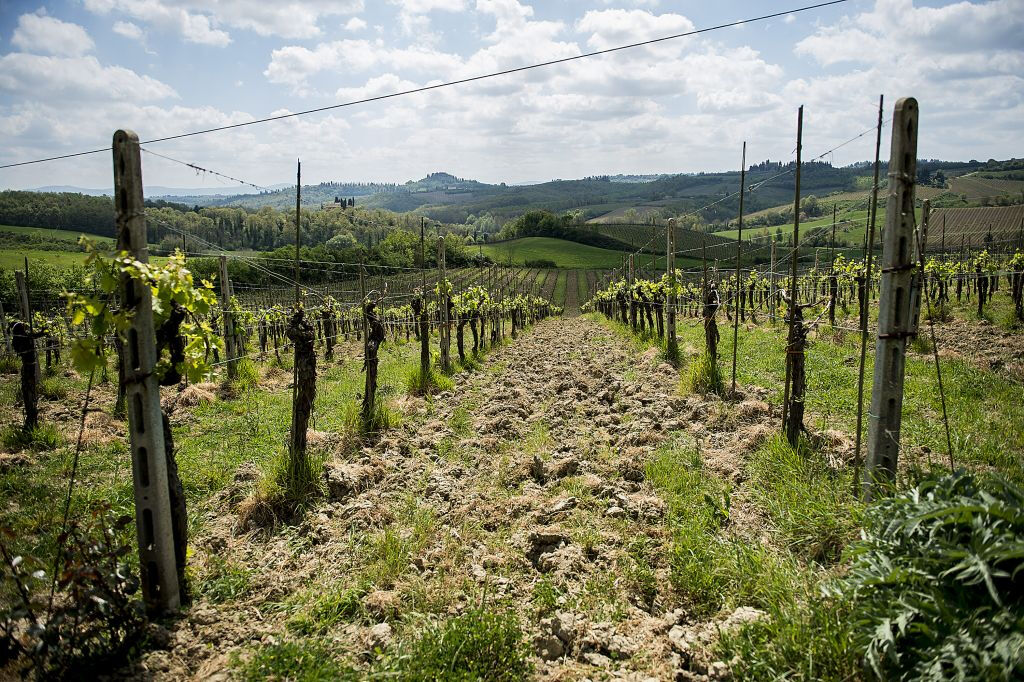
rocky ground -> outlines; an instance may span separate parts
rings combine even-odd
[[[709,660],[710,646],[720,631],[761,615],[751,608],[697,620],[680,608],[668,581],[666,504],[645,476],[645,464],[661,445],[680,434],[699,443],[706,468],[734,485],[727,531],[756,542],[768,542],[758,509],[743,496],[744,456],[770,432],[770,409],[756,391],[730,402],[678,394],[679,373],[592,319],[578,317],[544,322],[487,356],[480,370],[459,376],[454,389],[431,400],[400,398],[404,424],[370,447],[345,455],[334,434],[312,433],[312,441],[332,452],[325,474],[329,497],[296,525],[269,531],[241,524],[238,510],[256,475],[255,467],[240,468],[233,486],[213,502],[194,544],[193,563],[201,574],[215,563],[245,568],[248,586],[238,598],[214,601],[201,596],[182,618],[157,633],[162,647],[145,655],[127,675],[160,680],[227,678],[231,656],[314,627],[354,661],[365,661],[420,623],[450,615],[483,601],[514,609],[532,641],[538,678],[726,679],[729,662]],[[351,587],[352,609],[325,625],[318,598]],[[646,560],[637,564],[638,546]]]

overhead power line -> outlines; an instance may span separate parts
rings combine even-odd
[[[829,1],[781,11],[671,35],[537,63],[465,78],[395,92],[387,94],[244,122],[210,128],[142,141],[140,144],[150,144],[217,132],[302,116],[449,87],[574,61],[683,38],[719,30],[844,3],[849,0],[829,0]],[[109,147],[97,149],[2,165],[0,169],[15,167],[110,151]]]

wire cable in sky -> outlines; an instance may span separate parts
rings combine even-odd
[[[754,17],[639,42],[633,43],[485,74],[434,84],[377,96],[233,124],[189,132],[142,141],[140,144],[149,144],[244,127],[394,98],[477,81],[574,61],[705,33],[844,3],[849,0],[829,0],[829,1]],[[109,151],[109,147],[2,165],[0,169],[15,167],[81,156]]]

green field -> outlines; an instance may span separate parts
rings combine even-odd
[[[77,243],[79,239],[84,233],[76,231],[53,229],[49,228],[0,225],[0,232],[5,232],[65,242]],[[109,237],[103,237],[95,235],[86,235],[98,243],[110,243],[114,240]]]
[[[612,268],[621,266],[623,253],[617,251],[595,247],[565,240],[545,237],[527,237],[496,244],[486,244],[482,247],[484,254],[492,258],[495,262],[502,263],[522,264],[527,261],[543,259],[553,261],[558,268]]]
[[[621,267],[625,252],[596,247],[565,240],[545,237],[526,237],[496,244],[486,244],[482,247],[483,253],[498,263],[520,265],[533,260],[551,260],[558,268],[608,269]],[[677,267],[686,268],[698,263],[700,259],[676,258]],[[661,256],[657,256],[654,267],[663,268],[665,259]],[[637,256],[647,265],[650,260],[650,255]]]
[[[28,258],[30,267],[35,264],[44,263],[61,267],[67,267],[73,265],[84,265],[85,253],[81,252],[59,251],[51,251],[31,249],[18,250],[4,249],[0,251],[0,268],[13,269],[19,269],[24,267],[26,257]]]

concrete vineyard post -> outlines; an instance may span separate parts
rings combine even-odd
[[[222,310],[228,379],[233,380],[236,376],[237,368],[234,327],[234,317],[230,309],[230,287],[228,277],[227,258],[224,254],[219,259],[221,298],[221,310]]]
[[[776,312],[777,308],[776,301],[776,278],[775,274],[776,256],[776,246],[775,237],[772,235],[770,246],[770,274],[769,297],[769,314],[771,323],[774,324],[776,320]]]
[[[143,596],[147,609],[157,613],[175,610],[180,606],[180,586],[178,581],[159,387],[154,371],[157,357],[150,287],[124,275],[122,279],[122,305],[133,312],[123,355],[131,449],[136,522]],[[113,135],[114,193],[118,251],[126,251],[139,262],[148,262],[147,236],[138,135],[131,131],[119,130]]]
[[[906,344],[916,325],[912,320],[911,288],[914,270],[912,260],[914,233],[914,182],[915,178],[919,112],[916,99],[903,97],[896,104],[892,120],[892,140],[888,175],[889,189],[883,243],[876,356],[868,426],[867,455],[864,476],[865,493],[868,500],[875,498],[895,482],[900,438]]]

